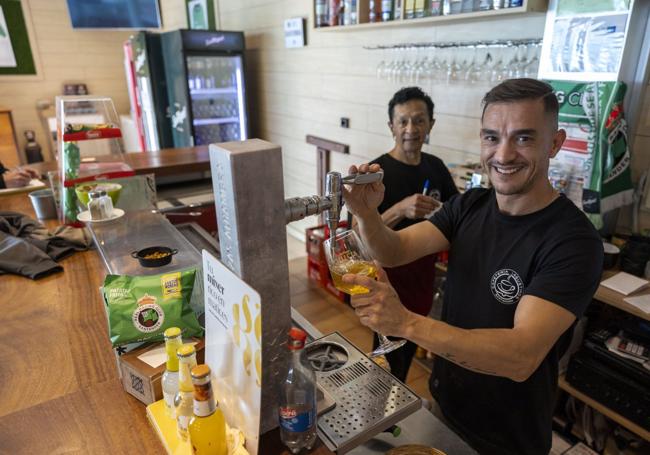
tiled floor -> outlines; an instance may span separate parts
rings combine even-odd
[[[289,235],[287,237],[288,249],[291,298],[291,304],[295,308],[320,331],[325,334],[337,331],[347,338],[364,352],[370,352],[372,345],[372,334],[371,330],[360,324],[353,310],[307,278],[307,263],[305,247],[304,243]],[[407,377],[407,385],[423,398],[432,400],[428,387],[429,372],[414,360]]]

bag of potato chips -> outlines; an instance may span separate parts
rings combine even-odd
[[[163,340],[163,332],[170,327],[180,327],[185,337],[202,336],[203,330],[189,304],[195,279],[196,269],[147,276],[109,275],[104,280],[103,292],[109,324],[109,334],[113,347],[121,346],[133,342],[154,342]]]

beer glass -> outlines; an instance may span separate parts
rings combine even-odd
[[[349,230],[328,238],[324,243],[325,254],[334,284],[341,291],[351,295],[363,294],[368,293],[369,289],[361,285],[344,283],[342,279],[343,275],[350,273],[363,275],[376,279],[376,267],[365,246],[355,231]],[[406,340],[392,341],[382,334],[377,332],[380,344],[369,356],[373,357],[385,354],[399,348],[405,344]]]

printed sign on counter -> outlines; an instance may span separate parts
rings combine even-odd
[[[246,448],[251,455],[258,454],[261,398],[261,302],[259,294],[244,282],[207,251],[203,249],[203,263],[205,298],[205,360],[212,370],[214,394],[229,426],[241,429],[246,437]]]

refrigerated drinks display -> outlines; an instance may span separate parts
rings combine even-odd
[[[168,93],[171,128],[175,147],[184,147],[214,143],[244,140],[248,138],[248,123],[244,69],[244,37],[242,32],[230,32],[191,30],[179,30],[161,34]]]
[[[246,139],[245,116],[245,108],[243,104],[242,56],[225,57],[213,57],[187,56],[188,83],[192,109],[192,121],[194,129],[195,145]]]

